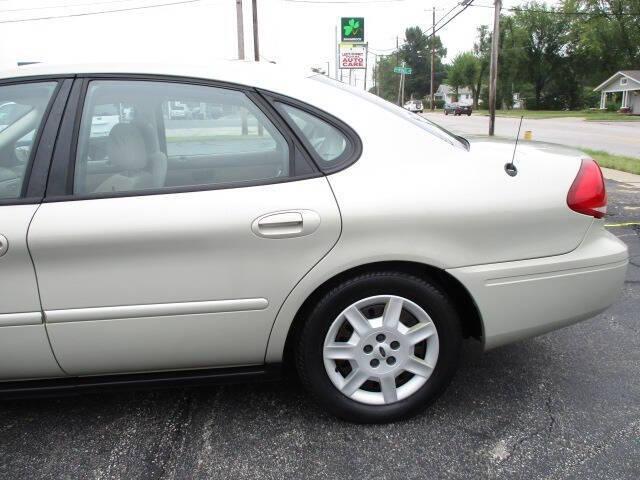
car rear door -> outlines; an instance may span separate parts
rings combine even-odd
[[[0,138],[0,380],[23,379],[60,376],[64,375],[55,360],[46,335],[33,265],[27,246],[27,234],[30,223],[42,200],[53,145],[72,80],[58,79],[34,79],[6,80],[0,82],[0,104],[9,105],[12,110],[4,116]]]
[[[75,83],[56,147],[45,200],[33,219],[28,240],[35,264],[50,343],[62,368],[71,375],[85,375],[263,364],[267,341],[276,313],[293,287],[334,245],[341,229],[338,209],[326,178],[317,172],[302,146],[276,112],[252,89],[224,84],[122,77],[118,78],[83,78]],[[105,148],[95,150],[90,131],[95,112],[108,104],[128,113],[109,131]],[[171,119],[171,104],[206,103],[209,109],[225,113],[221,118]]]

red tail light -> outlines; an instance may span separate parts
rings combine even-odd
[[[579,213],[599,218],[604,217],[606,212],[607,198],[605,185],[601,170],[597,163],[591,159],[583,159],[580,169],[569,191],[567,198],[567,204],[573,210]]]

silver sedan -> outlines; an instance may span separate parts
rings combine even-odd
[[[467,141],[406,110],[322,76],[287,70],[273,65],[232,62],[193,68],[170,66],[90,65],[79,67],[33,66],[0,74],[0,103],[21,106],[0,135],[0,395],[9,396],[171,383],[182,385],[279,375],[286,365],[326,410],[353,422],[387,422],[417,414],[440,394],[454,375],[463,337],[475,337],[488,349],[549,331],[595,315],[613,302],[623,283],[628,260],[627,248],[604,228],[606,193],[599,165],[578,152],[530,144],[519,146],[512,161],[513,145],[494,141]],[[171,120],[175,104],[202,113],[198,118]],[[96,135],[95,126],[105,111],[113,112],[108,131]]]

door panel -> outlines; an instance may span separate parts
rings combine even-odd
[[[68,90],[71,81],[29,81],[13,82],[9,80],[0,85],[0,381],[65,375],[58,366],[52,353],[45,330],[34,269],[27,245],[27,232],[45,186],[37,181],[47,168],[51,153],[48,142],[56,132]],[[48,107],[57,91],[57,100],[47,117]],[[63,82],[66,88],[59,88]]]
[[[0,258],[0,325],[0,380],[23,379],[38,377],[53,377],[63,375],[52,354],[43,323],[36,279],[26,243],[27,230],[31,219],[38,207],[37,205],[0,205],[0,230],[4,253]]]
[[[327,180],[322,177],[277,184],[207,191],[44,203],[36,214],[29,233],[29,244],[35,263],[52,346],[61,365],[68,373],[76,375],[256,364],[262,363],[271,326],[284,299],[305,273],[329,251],[338,239],[340,228],[339,212]],[[265,237],[256,235],[251,228],[255,220],[272,213],[297,211],[304,217],[321,221],[312,233],[302,236]],[[101,307],[132,307],[123,309]]]

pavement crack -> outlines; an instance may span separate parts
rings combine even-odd
[[[545,434],[546,435],[550,435],[557,422],[552,407],[553,400],[550,393],[545,400],[545,408],[547,419],[540,427],[526,434],[520,438],[509,448],[505,445],[503,445],[503,451],[497,456],[499,464],[503,464],[509,461],[521,448],[524,443],[535,438],[537,436]]]

